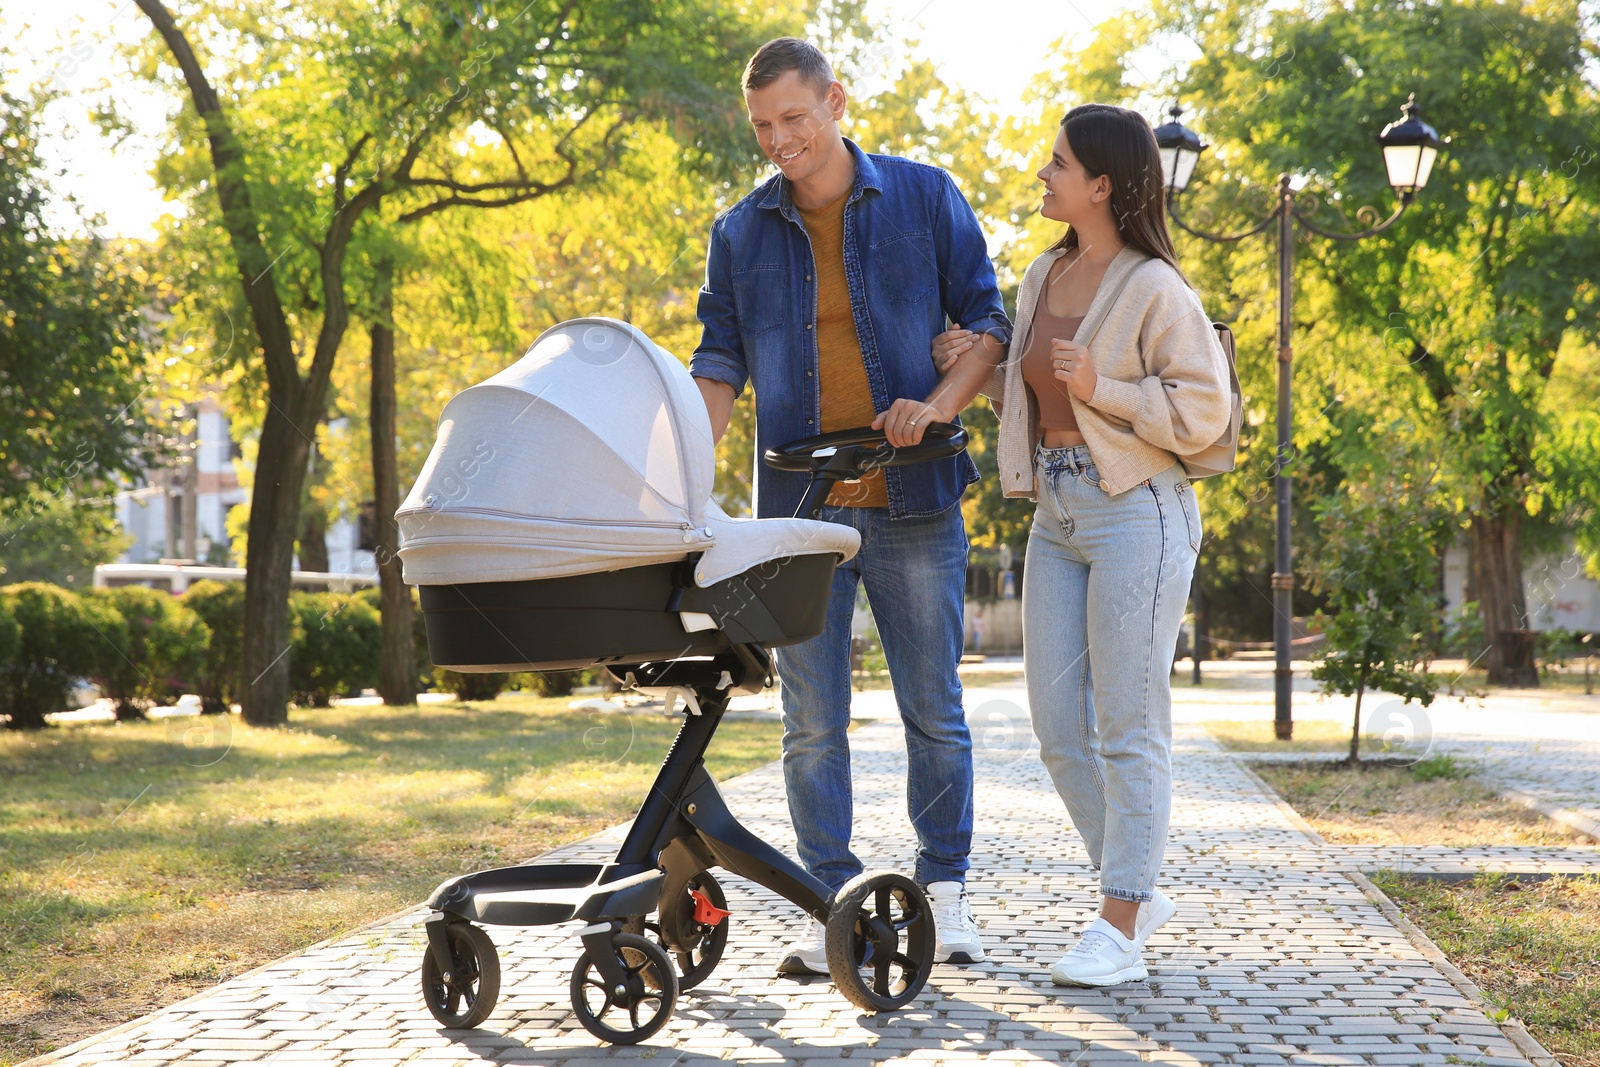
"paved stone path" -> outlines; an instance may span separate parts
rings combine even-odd
[[[492,929],[504,965],[501,1004],[482,1030],[440,1031],[421,1002],[416,973],[424,943],[420,910],[260,969],[181,1004],[35,1062],[59,1065],[354,1064],[563,1064],[648,1058],[668,1066],[726,1059],[748,1062],[970,1063],[979,1060],[1052,1063],[1512,1065],[1553,1062],[1525,1053],[1343,872],[1366,862],[1357,851],[1321,845],[1235,758],[1219,751],[1199,725],[1180,725],[1175,749],[1176,797],[1164,886],[1179,905],[1178,915],[1149,944],[1150,980],[1102,992],[1052,987],[1047,970],[1092,912],[1095,880],[1041,764],[985,692],[970,699],[977,742],[978,820],[971,890],[991,955],[983,966],[939,966],[923,995],[905,1012],[863,1017],[823,979],[778,979],[772,974],[777,950],[800,931],[804,916],[766,890],[726,878],[735,925],[726,958],[706,984],[682,997],[674,1020],[644,1047],[614,1048],[598,1044],[572,1019],[565,986],[580,947],[570,928]],[[913,838],[904,810],[904,749],[897,722],[884,718],[853,733],[860,849],[867,864],[910,868]],[[740,818],[776,843],[793,848],[779,771],[774,764],[732,781],[725,791]],[[617,829],[561,850],[552,859],[608,858],[621,836]],[[857,701],[875,715],[886,714],[888,696],[866,694]],[[1582,851],[1546,850],[1554,864],[1581,861]]]

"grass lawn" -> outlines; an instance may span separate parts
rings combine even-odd
[[[1571,665],[1564,669],[1544,668],[1540,669],[1540,690],[1494,690],[1501,693],[1535,692],[1539,691],[1583,694],[1590,690],[1592,695],[1600,695],[1600,666],[1591,667],[1591,677],[1586,681],[1581,662],[1575,668]],[[1441,693],[1470,693],[1485,690],[1487,686],[1487,672],[1481,668],[1463,672],[1434,672],[1441,684]]]
[[[1471,769],[1447,757],[1434,757],[1408,767],[1366,762],[1356,769],[1322,762],[1253,765],[1255,770],[1330,843],[1375,845],[1428,844],[1463,847],[1497,845],[1572,845],[1573,839],[1541,814],[1504,799],[1469,775]]]
[[[1564,1067],[1600,1067],[1600,880],[1559,878],[1540,883],[1517,883],[1501,876],[1485,875],[1470,883],[1442,884],[1383,874],[1372,879],[1502,1011],[1521,1020],[1541,1043],[1558,1056]]]
[[[242,971],[423,900],[442,879],[474,869],[519,861],[632,816],[676,732],[678,722],[650,709],[611,714],[568,711],[567,701],[509,695],[492,703],[300,710],[287,729],[257,730],[230,716],[58,727],[37,733],[0,733],[0,985],[0,1067],[28,1058],[182,998]],[[726,778],[777,758],[782,726],[767,720],[724,723],[706,761],[715,777]]]

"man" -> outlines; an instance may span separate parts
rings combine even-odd
[[[716,220],[698,309],[704,334],[690,364],[719,440],[747,381],[756,389],[757,450],[837,429],[872,425],[897,448],[919,443],[929,422],[953,422],[1001,360],[1010,330],[978,221],[947,172],[897,157],[869,156],[840,134],[847,96],[823,55],[807,42],[783,37],[763,45],[742,77],[747,109],[761,148],[781,172]],[[853,525],[861,534],[861,553],[836,571],[823,635],[777,652],[784,713],[783,768],[801,859],[813,874],[836,890],[864,868],[850,848],[853,815],[848,741],[850,625],[858,583],[864,584],[879,630],[909,744],[908,804],[920,844],[915,877],[928,889],[937,929],[936,961],[977,962],[985,955],[964,891],[973,820],[971,744],[956,667],[960,659],[967,544],[959,502],[977,471],[965,455],[882,471],[832,489],[824,519]],[[757,476],[756,511],[759,517],[792,516],[807,482],[806,474],[762,469]],[[961,360],[941,381],[930,357],[930,343],[950,319],[981,335],[977,358]],[[823,925],[814,920],[778,966],[781,973],[827,973]]]

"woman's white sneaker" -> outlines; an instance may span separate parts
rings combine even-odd
[[[1082,934],[1078,943],[1053,966],[1051,976],[1055,984],[1067,986],[1100,987],[1147,979],[1149,973],[1142,959],[1141,943],[1129,939],[1103,918],[1097,918]]]
[[[963,883],[951,880],[928,883],[925,889],[934,915],[936,937],[934,963],[947,962],[961,964],[982,962],[986,958],[979,929],[971,913],[968,899]]]
[[[1154,889],[1152,898],[1140,904],[1137,915],[1135,929],[1135,940],[1142,947],[1151,935],[1175,915],[1177,908],[1175,903],[1158,889]]]

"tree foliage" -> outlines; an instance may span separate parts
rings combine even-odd
[[[1600,164],[1592,148],[1600,131],[1596,88],[1584,75],[1596,43],[1573,0],[1525,3],[1442,0],[1404,5],[1348,0],[1301,11],[1257,0],[1158,0],[1108,23],[1068,79],[1079,94],[1152,104],[1180,87],[1190,123],[1212,143],[1181,203],[1188,220],[1214,230],[1237,230],[1264,214],[1278,173],[1294,175],[1298,207],[1324,228],[1356,229],[1382,215],[1355,206],[1393,204],[1374,136],[1414,90],[1429,122],[1454,139],[1406,216],[1383,236],[1346,244],[1303,235],[1297,249],[1295,473],[1300,477],[1335,429],[1334,410],[1353,410],[1378,423],[1405,412],[1410,433],[1442,459],[1439,494],[1452,503],[1473,547],[1476,583],[1491,633],[1527,625],[1521,598],[1522,539],[1532,551],[1550,548],[1594,511],[1595,427],[1586,409],[1558,406],[1551,382],[1593,377],[1600,259]],[[1275,271],[1266,239],[1219,247],[1177,236],[1186,267],[1216,316],[1233,319],[1250,417],[1240,472],[1207,486],[1208,521],[1217,535],[1251,521],[1271,467],[1272,434],[1260,432],[1271,411]],[[1195,57],[1178,72],[1148,71],[1123,43],[1156,35],[1184,44]],[[1295,534],[1304,559],[1317,552],[1316,534],[1302,520]],[[1576,529],[1592,545],[1592,526]]]
[[[137,468],[146,457],[147,411],[140,401],[148,389],[144,363],[146,345],[141,333],[142,274],[124,248],[93,236],[71,237],[55,232],[44,217],[51,200],[75,207],[52,193],[50,175],[39,156],[42,115],[49,93],[20,97],[0,91],[0,504],[7,516],[0,537],[78,491]]]
[[[207,276],[220,300],[207,309],[185,303],[175,329],[201,323],[241,341],[209,366],[233,365],[242,390],[254,401],[265,384],[265,405],[251,404],[260,421],[247,562],[245,669],[256,678],[245,694],[246,718],[264,724],[284,721],[289,686],[287,585],[308,456],[329,405],[329,383],[352,315],[370,316],[380,290],[378,263],[393,263],[399,228],[456,209],[506,208],[589,183],[614,163],[636,123],[667,122],[676,137],[678,155],[714,166],[745,150],[732,142],[733,54],[745,54],[757,23],[742,12],[697,2],[660,6],[642,0],[377,6],[330,0],[287,8],[261,2],[209,5],[178,23],[159,0],[136,0],[160,36],[137,56],[145,77],[174,87],[187,104],[175,118],[160,176],[190,210],[186,222],[167,227],[175,262]]]
[[[17,502],[0,521],[0,582],[13,583],[44,581],[72,588],[89,588],[96,565],[115,561],[133,540],[120,529],[109,498],[82,499],[71,493],[62,496],[30,495]]]

